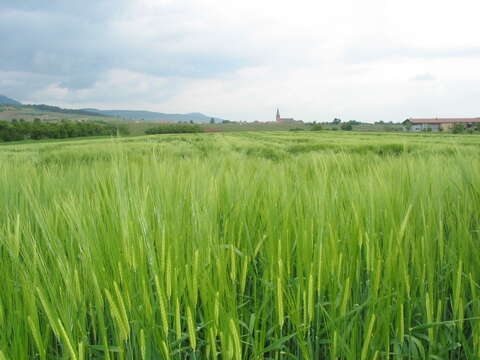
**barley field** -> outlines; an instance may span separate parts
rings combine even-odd
[[[157,136],[7,145],[0,146],[0,360],[51,359],[480,359],[480,137],[472,135],[397,134],[330,132],[249,132]]]

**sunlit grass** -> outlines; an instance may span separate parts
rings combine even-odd
[[[480,149],[478,137],[311,133],[246,133],[230,134],[172,135],[134,138],[4,146],[0,150],[0,359],[157,359],[161,358],[184,359],[294,359],[475,359],[480,358],[480,217]]]

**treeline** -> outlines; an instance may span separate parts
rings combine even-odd
[[[203,132],[203,128],[201,126],[193,124],[182,124],[162,124],[145,130],[145,133],[150,135],[153,134],[159,134],[180,133],[194,133]]]
[[[353,129],[353,125],[359,125],[354,121],[348,121],[350,122],[342,123],[336,123],[335,125],[339,125],[339,127],[341,130],[348,131],[352,131]],[[310,128],[311,131],[318,131],[323,130],[323,127],[321,123],[313,123]],[[334,130],[338,130],[338,126],[337,127],[329,128],[326,129]]]
[[[128,130],[123,126],[118,126],[111,124],[100,122],[73,122],[69,121],[53,122],[42,122],[39,118],[31,122],[15,119],[11,121],[0,121],[0,140],[5,141],[18,141],[28,139],[56,139],[80,137],[95,136],[102,136],[115,135],[118,133],[125,134]]]

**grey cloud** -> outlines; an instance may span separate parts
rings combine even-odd
[[[93,80],[98,72],[109,66],[101,61],[111,56],[102,45],[107,39],[103,36],[103,25],[89,23],[76,16],[51,13],[42,13],[18,11],[5,11],[0,16],[0,33],[3,39],[0,60],[0,70],[9,71],[29,72],[46,75],[70,77],[82,73],[92,72]],[[93,39],[100,39],[99,43]]]
[[[24,72],[4,72],[0,71],[0,91],[1,91],[18,100],[23,101],[30,98],[30,95],[42,89],[47,85],[61,81],[60,77]]]
[[[43,1],[33,0],[2,0],[2,8],[5,10],[12,10],[39,15],[46,14],[65,14],[77,16],[85,18],[89,21],[103,21],[107,17],[109,18],[118,13],[127,0],[88,0],[76,1],[54,0]]]
[[[38,1],[8,2],[1,5],[5,8],[0,14],[0,33],[2,40],[0,51],[0,71],[32,73],[54,78],[60,77],[60,85],[72,89],[89,88],[100,78],[101,74],[113,69],[125,69],[130,71],[146,73],[155,76],[204,77],[227,72],[246,66],[250,61],[247,57],[219,49],[214,51],[200,48],[199,43],[189,46],[198,36],[193,33],[174,32],[168,29],[168,23],[159,29],[155,37],[150,38],[135,34],[133,38],[126,34],[120,34],[115,31],[114,21],[129,20],[128,15],[123,14],[126,18],[119,18],[124,1],[54,1],[42,3],[39,8]],[[158,19],[167,20],[174,24],[175,19]],[[177,45],[185,42],[183,48]]]

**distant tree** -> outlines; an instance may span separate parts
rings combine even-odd
[[[150,135],[153,134],[158,134],[179,133],[194,133],[203,132],[203,128],[201,126],[194,124],[162,124],[155,127],[145,130],[145,133]]]
[[[121,124],[116,126],[117,131],[117,135],[118,134],[123,136],[131,134],[130,133],[130,129],[125,124]]]
[[[13,140],[12,136],[12,132],[11,130],[12,126],[9,122],[5,121],[0,121],[0,139],[3,141],[11,141]]]
[[[312,131],[319,131],[323,129],[321,124],[315,124],[309,129]]]
[[[331,122],[336,125],[337,125],[341,123],[341,119],[337,118],[333,118],[335,119]]]
[[[43,122],[39,119],[36,119],[32,122],[27,122],[22,119],[19,121],[0,123],[0,139],[4,141],[16,141],[28,138],[35,140],[45,138],[55,138],[55,139],[80,136],[88,136],[111,135],[116,134],[116,127],[112,124],[97,122],[78,122],[76,123],[67,121],[53,122]]]
[[[411,129],[413,125],[411,121],[407,119],[408,120],[405,120],[403,124],[405,128],[409,131],[411,130],[409,129]]]
[[[210,120],[210,124],[214,124],[215,123],[215,119],[212,117]]]
[[[456,123],[453,125],[452,132],[456,134],[461,133],[463,133],[465,129],[465,127],[463,123]]]
[[[352,126],[350,123],[345,123],[341,125],[341,130],[347,131],[351,131],[353,127]]]

